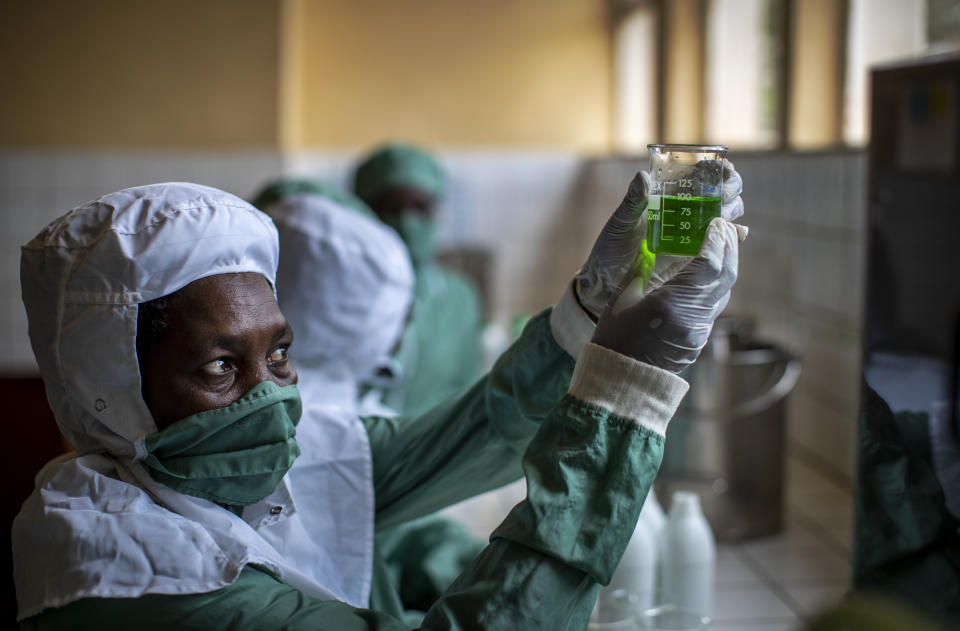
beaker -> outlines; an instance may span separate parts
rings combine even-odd
[[[694,256],[698,254],[707,228],[711,220],[721,215],[721,194],[723,174],[723,160],[727,151],[727,146],[713,145],[651,144],[648,148],[650,155],[651,190],[648,195],[648,221],[647,248],[654,253],[681,256]]]

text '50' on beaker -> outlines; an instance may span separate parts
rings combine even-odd
[[[651,188],[648,199],[648,247],[653,253],[682,256],[694,256],[698,254],[708,225],[712,219],[721,215],[722,164],[727,151],[727,146],[711,145],[653,144],[648,146],[651,162]]]

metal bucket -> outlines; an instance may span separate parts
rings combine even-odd
[[[677,490],[696,491],[700,496],[704,512],[719,540],[730,541],[773,534],[782,530],[784,473],[785,413],[786,397],[793,389],[801,373],[801,361],[776,345],[744,339],[744,332],[750,328],[728,321],[718,323],[703,356],[683,375],[690,383],[690,389],[668,429],[663,462],[655,484],[659,497],[668,498]]]

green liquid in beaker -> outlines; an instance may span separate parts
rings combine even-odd
[[[721,215],[721,201],[719,197],[668,196],[650,195],[648,203],[648,242],[653,253],[684,256],[696,256],[699,252],[707,227],[712,219]]]

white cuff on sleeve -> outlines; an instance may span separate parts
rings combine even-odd
[[[573,282],[571,281],[560,299],[554,307],[550,315],[550,324],[553,335],[559,346],[576,359],[584,345],[591,339],[596,326],[578,302],[573,293]]]
[[[618,416],[629,420],[665,436],[668,424],[689,386],[685,380],[670,372],[638,361],[596,344],[588,343],[583,348],[577,360],[568,393],[578,399],[607,409]]]

